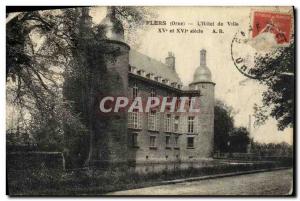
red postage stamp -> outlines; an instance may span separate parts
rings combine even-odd
[[[253,14],[253,25],[252,36],[253,38],[261,34],[261,33],[265,33],[268,32],[274,34],[277,43],[279,44],[290,43],[291,33],[292,18],[290,14],[276,13],[272,12],[260,11],[255,11]]]

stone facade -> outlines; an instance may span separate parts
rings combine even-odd
[[[170,84],[165,84],[154,79],[150,79],[143,75],[137,73],[139,68],[129,71],[129,97],[133,98],[134,90],[138,91],[136,95],[140,97],[144,100],[154,94],[159,97],[164,97],[168,96],[175,97],[191,97],[200,96],[200,113],[170,113],[171,130],[166,129],[166,113],[156,113],[156,118],[157,128],[153,131],[149,123],[151,117],[149,113],[139,113],[137,119],[137,125],[133,126],[129,124],[133,122],[129,122],[128,132],[129,146],[129,160],[139,163],[172,162],[185,162],[201,160],[205,158],[209,158],[213,155],[214,100],[214,83],[209,78],[204,80],[196,80],[190,84],[188,88],[184,89],[179,88],[181,82],[175,87]],[[193,127],[193,131],[189,131],[188,122],[190,117],[194,118]],[[178,129],[175,129],[176,119],[178,117]],[[155,139],[154,147],[153,144],[153,139]],[[168,68],[167,63],[164,68]],[[189,147],[189,143],[194,145]],[[133,121],[131,118],[129,121]]]

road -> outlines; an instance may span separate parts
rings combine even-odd
[[[258,173],[235,176],[204,180],[165,185],[130,190],[114,192],[108,195],[285,195],[291,193],[293,176],[293,172],[291,168],[287,170],[279,170],[275,171]]]

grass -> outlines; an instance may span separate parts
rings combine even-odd
[[[45,195],[50,196],[95,195],[100,195],[108,192],[145,187],[157,185],[162,181],[184,178],[216,174],[235,172],[281,167],[289,165],[284,163],[276,162],[266,162],[264,163],[242,164],[221,164],[210,167],[194,168],[190,168],[183,170],[163,170],[162,172],[158,173],[139,174],[125,167],[111,169],[104,171],[94,169],[70,171],[49,170],[45,168],[32,170],[10,171],[7,174],[9,195],[23,195],[32,196]]]

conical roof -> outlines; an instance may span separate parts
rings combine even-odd
[[[200,66],[195,70],[193,82],[191,83],[206,82],[212,82],[212,76],[211,72],[207,66],[206,63],[206,50],[202,49],[200,52]]]
[[[196,70],[194,74],[194,78],[193,83],[200,82],[212,82],[211,76],[211,72],[208,67],[204,66],[199,66]]]

